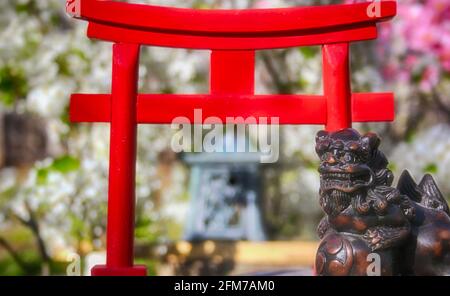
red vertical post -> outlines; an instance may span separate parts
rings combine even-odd
[[[109,182],[107,248],[107,265],[113,267],[123,267],[132,266],[133,262],[135,183],[136,141],[137,126],[136,121],[136,108],[139,50],[139,46],[130,44],[114,44],[113,49],[112,98],[111,106],[110,155]]]
[[[210,85],[210,90],[211,94],[253,94],[254,92],[255,51],[251,50],[233,51],[228,51],[214,50],[211,54]]]
[[[351,87],[350,80],[349,57],[349,43],[341,43],[339,44],[334,44],[324,45],[322,49],[323,59],[323,74],[324,92],[327,102],[327,116],[326,131],[334,131],[351,127]]]
[[[146,275],[146,268],[142,266],[133,266],[134,249],[135,176],[137,132],[136,112],[139,56],[140,46],[136,44],[119,44],[113,46],[112,90],[111,101],[110,151],[108,207],[107,230],[107,259],[106,266],[97,266],[92,270],[92,275]]]

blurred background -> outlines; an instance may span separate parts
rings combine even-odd
[[[80,273],[87,274],[89,266],[104,261],[109,139],[109,126],[105,124],[72,124],[68,122],[68,105],[71,92],[110,93],[112,44],[87,40],[85,22],[72,20],[66,15],[64,0],[0,0],[0,275],[65,275],[68,264],[79,262]],[[137,170],[136,249],[137,262],[147,264],[151,275],[245,274],[304,268],[306,274],[312,265],[317,241],[314,229],[322,215],[317,198],[319,179],[317,171],[318,160],[314,152],[314,137],[320,126],[283,126],[280,131],[280,158],[277,163],[264,165],[231,153],[220,159],[200,154],[179,155],[171,151],[170,141],[175,131],[168,126],[141,125],[139,129]],[[424,173],[433,173],[446,199],[450,197],[450,2],[446,0],[403,0],[398,3],[398,15],[393,21],[380,25],[378,40],[353,44],[351,49],[352,87],[355,92],[394,91],[396,96],[396,119],[394,123],[358,124],[354,126],[361,131],[377,131],[383,139],[382,148],[390,160],[390,167],[397,177],[405,167],[419,180]],[[209,53],[204,51],[143,47],[140,66],[140,93],[205,93],[208,89]],[[256,93],[303,93],[318,94],[322,93],[321,54],[319,46],[258,52],[256,66]],[[216,8],[260,8],[331,4],[339,1],[315,0],[133,0],[138,3],[205,9]]]

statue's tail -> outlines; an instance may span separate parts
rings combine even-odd
[[[399,180],[397,187],[401,194],[406,195],[411,199],[415,201],[428,208],[440,210],[446,212],[450,217],[450,212],[449,207],[446,201],[433,178],[430,174],[426,174],[422,179],[418,185],[416,183],[408,171],[404,170]]]

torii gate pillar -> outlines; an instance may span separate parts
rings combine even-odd
[[[111,98],[110,158],[107,230],[107,261],[105,266],[95,266],[92,270],[92,275],[146,275],[146,266],[133,266],[134,256],[135,192],[135,179],[137,132],[136,111],[139,58],[140,46],[135,44],[122,44],[118,43],[113,45],[112,91]]]
[[[323,75],[324,95],[327,99],[327,114],[326,131],[334,131],[351,127],[352,122],[351,115],[351,92],[350,81],[349,58],[349,43],[341,43],[337,44],[323,45],[322,51],[323,59]]]

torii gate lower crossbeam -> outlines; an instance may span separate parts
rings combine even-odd
[[[227,117],[279,117],[279,124],[323,124],[330,131],[351,127],[352,122],[389,121],[394,120],[394,99],[392,93],[352,93],[350,85],[349,52],[349,42],[376,38],[376,23],[394,17],[396,10],[396,1],[380,2],[382,15],[373,17],[367,15],[368,3],[314,7],[290,8],[286,9],[205,11],[172,8],[94,0],[78,0],[80,10],[73,16],[89,20],[88,33],[90,37],[114,42],[113,55],[112,94],[75,94],[71,97],[70,116],[71,122],[110,122],[111,126],[107,240],[107,265],[95,266],[92,271],[92,275],[146,275],[145,266],[133,266],[135,188],[136,134],[137,124],[157,124],[172,123],[176,117],[185,116],[195,124],[194,109],[201,109],[205,116],[214,116],[224,122]],[[139,51],[141,44],[211,50],[210,94],[187,95],[137,94]],[[254,68],[255,50],[307,45],[322,45],[324,95],[254,95]],[[74,14],[71,9],[74,0],[68,0],[68,12]]]

